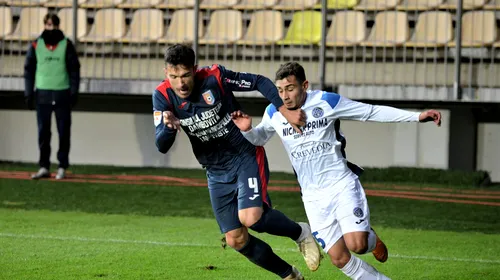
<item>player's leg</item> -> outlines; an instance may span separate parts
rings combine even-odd
[[[52,104],[38,104],[37,107],[38,138],[39,149],[40,153],[39,158],[39,162],[40,170],[36,174],[32,175],[32,179],[36,179],[50,177],[50,158],[51,148],[50,144],[51,140],[51,128]]]
[[[293,267],[274,253],[269,245],[261,240],[249,234],[247,228],[242,225],[239,220],[238,215],[237,187],[236,182],[231,183],[226,176],[218,176],[208,174],[208,180],[210,197],[213,210],[218,224],[221,231],[225,236],[228,245],[243,255],[253,263],[285,279],[304,279],[297,276]],[[287,278],[290,276],[296,276],[298,277]]]
[[[315,224],[312,224],[315,236],[325,252],[329,255],[331,262],[347,276],[351,279],[364,280],[381,280],[390,279],[378,271],[372,266],[354,255],[351,254],[349,249],[348,249],[342,234],[340,226],[334,218],[333,223],[327,227],[316,231]]]
[[[339,196],[339,205],[336,213],[336,217],[341,227],[346,245],[349,250],[358,254],[363,254],[372,252],[377,260],[384,263],[388,257],[388,252],[387,248],[370,226],[370,213],[365,193],[358,179],[350,181],[344,190]]]
[[[298,223],[290,219],[280,211],[272,208],[267,190],[267,185],[269,176],[269,172],[267,160],[263,147],[256,147],[256,153],[255,157],[249,157],[243,161],[239,169],[238,176],[238,195],[239,217],[242,224],[258,232],[263,232],[279,236],[288,237],[297,243],[309,269],[314,271],[318,269],[320,262],[320,252],[315,241],[308,224],[304,223]]]

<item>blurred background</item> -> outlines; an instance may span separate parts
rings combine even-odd
[[[367,167],[410,166],[470,171],[487,170],[493,181],[500,181],[500,100],[498,16],[500,1],[493,0],[222,0],[0,0],[0,160],[34,162],[38,159],[36,112],[27,110],[22,98],[24,64],[29,44],[43,31],[43,17],[49,12],[56,12],[61,20],[60,28],[76,46],[81,65],[80,99],[73,112],[70,161],[75,164],[106,164],[111,165],[198,168],[186,136],[181,134],[172,150],[166,156],[157,152],[154,142],[151,93],[163,78],[163,53],[166,47],[175,43],[192,44],[198,55],[197,60],[200,67],[217,63],[235,71],[258,73],[274,79],[274,74],[281,63],[294,60],[303,64],[313,89],[323,89],[336,92],[356,100],[417,110],[436,108],[443,111],[443,126],[408,124],[374,124],[343,122],[343,129],[347,136],[347,155],[350,160]],[[291,166],[276,136],[267,147],[271,170],[291,172]],[[259,119],[268,103],[259,92],[237,93],[244,109]],[[58,144],[53,131],[52,145]]]

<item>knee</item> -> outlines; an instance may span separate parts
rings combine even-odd
[[[365,254],[368,248],[368,243],[366,238],[354,238],[356,239],[346,240],[346,242],[347,248],[352,252],[354,252],[358,254]]]
[[[344,253],[332,255],[334,254],[329,254],[332,264],[336,266],[336,267],[340,269],[344,267],[349,261],[351,256],[349,252],[342,252]]]
[[[258,227],[258,223],[261,218],[263,214],[263,212],[262,208],[256,207],[252,207],[254,208],[250,208],[243,210],[241,210],[239,214],[239,219],[240,221],[245,227],[250,228],[258,232],[261,232]]]
[[[227,245],[236,250],[239,250],[244,247],[246,243],[248,240],[248,233],[245,229],[241,228],[239,229],[233,230],[225,234],[226,240]]]

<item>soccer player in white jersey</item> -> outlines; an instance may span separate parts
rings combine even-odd
[[[420,113],[408,111],[386,106],[377,106],[354,101],[335,93],[316,90],[308,90],[308,83],[303,67],[294,61],[281,66],[276,75],[275,83],[287,109],[303,111],[308,119],[301,133],[297,133],[272,104],[267,107],[260,124],[253,128],[249,116],[240,111],[233,112],[232,119],[245,137],[254,145],[263,146],[276,132],[280,136],[297,176],[307,217],[316,240],[330,257],[332,263],[351,279],[369,280],[374,279],[390,279],[369,264],[349,252],[363,254],[371,252],[379,262],[386,262],[389,251],[370,226],[370,214],[365,193],[358,177],[362,172],[361,168],[347,161],[345,152],[346,140],[340,129],[340,119],[381,122],[421,122],[434,121],[439,127],[441,123],[441,113],[435,110],[431,110]]]

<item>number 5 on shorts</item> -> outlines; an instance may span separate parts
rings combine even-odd
[[[326,245],[324,241],[325,240],[321,240],[323,239],[317,237],[318,233],[317,231],[315,232],[312,233],[312,234],[317,241],[321,246],[324,250]]]

